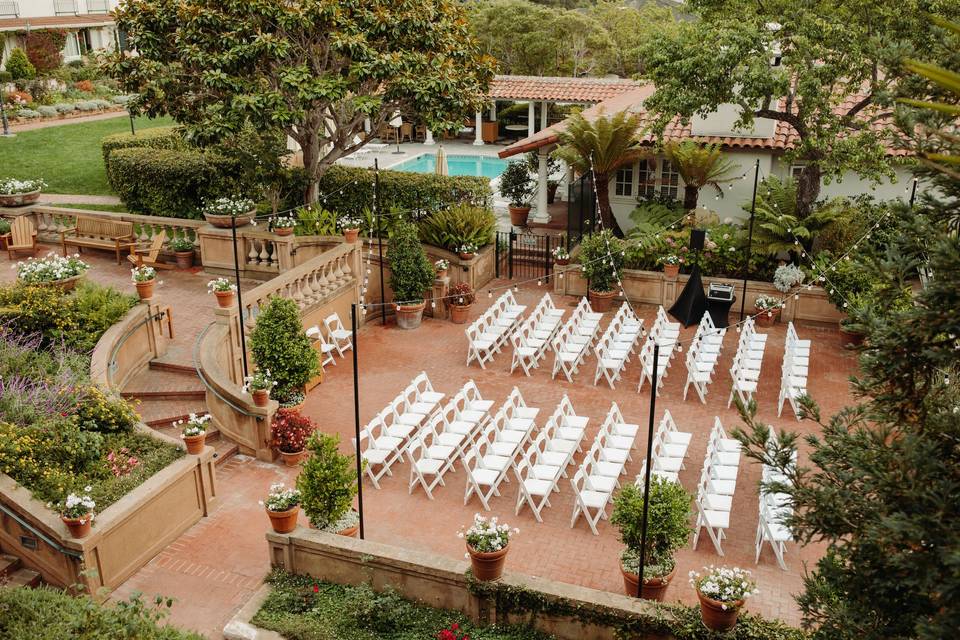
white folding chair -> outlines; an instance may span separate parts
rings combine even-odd
[[[602,519],[606,517],[605,510],[612,493],[596,490],[590,486],[584,468],[581,467],[575,474],[571,482],[574,494],[575,501],[570,525],[572,529],[578,519],[582,514],[594,535],[599,535],[596,525]]]
[[[541,512],[544,507],[550,506],[549,497],[555,489],[556,480],[545,480],[535,477],[531,471],[529,459],[524,458],[517,466],[515,473],[519,486],[518,498],[514,514],[518,514],[525,504],[530,508],[538,522],[543,522]]]
[[[353,348],[352,337],[352,332],[345,329],[337,313],[333,313],[324,318],[323,323],[328,333],[330,340],[340,356],[344,358],[344,352]]]
[[[505,476],[508,466],[501,469],[494,468],[488,469],[483,466],[483,459],[474,447],[466,453],[463,462],[467,478],[464,499],[464,506],[468,503],[471,496],[475,494],[479,499],[485,510],[490,510],[489,501],[494,495],[500,495],[498,488]]]
[[[759,516],[757,532],[755,541],[756,551],[755,563],[759,563],[760,554],[764,543],[769,543],[782,570],[786,571],[787,567],[784,558],[786,551],[786,543],[792,541],[793,537],[789,528],[782,524],[782,518],[789,512],[789,508],[782,507],[778,509],[767,504],[765,498],[762,494],[759,501]]]
[[[335,359],[333,358],[332,353],[337,348],[325,340],[319,327],[315,325],[306,330],[306,335],[319,347],[318,352],[320,356],[320,364],[322,369],[328,364],[336,365]]]

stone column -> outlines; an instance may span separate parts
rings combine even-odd
[[[431,146],[435,144],[432,131],[428,127],[426,130],[424,143],[423,144],[427,146]]]
[[[538,151],[538,167],[536,205],[535,213],[532,220],[537,223],[544,224],[548,223],[550,219],[547,202],[548,166],[548,154],[545,148],[541,147]]]
[[[540,130],[547,128],[548,124],[548,115],[547,102],[542,100],[541,105],[540,122]]]
[[[496,101],[491,102],[490,113],[490,120],[492,121],[496,121],[497,119],[497,106]]]
[[[535,102],[531,100],[528,104],[528,136],[533,136],[535,133]]]
[[[477,146],[481,146],[485,144],[482,137],[482,124],[483,120],[482,116],[482,112],[478,110],[475,116],[475,139],[473,144]]]

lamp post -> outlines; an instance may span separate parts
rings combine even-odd
[[[638,577],[637,597],[641,598],[646,556],[646,545],[648,525],[649,494],[652,459],[652,443],[654,432],[655,412],[658,380],[659,348],[658,342],[654,341],[653,354],[653,361],[651,373],[651,380],[652,384],[649,416],[648,421],[648,435],[644,483],[643,506],[641,529],[641,544]]]
[[[909,206],[911,210],[914,208],[915,199],[917,190],[918,178],[913,178],[913,180],[909,202]]]
[[[402,117],[399,111],[395,111],[392,116],[389,125],[394,128],[395,128],[397,148],[392,154],[402,154],[403,152],[400,148],[400,128],[403,123]]]
[[[380,223],[379,190],[379,172],[378,159],[374,158],[374,162],[375,176],[374,187],[373,210],[375,218],[374,223],[377,231],[379,266],[381,322],[385,327],[385,294],[384,271],[383,248],[382,240],[383,230]]]
[[[759,157],[755,163],[755,173],[753,187],[753,193],[751,201],[748,241],[744,269],[743,291],[741,298],[740,321],[744,320],[745,305],[749,272],[749,263],[752,251],[752,240],[754,228],[755,212],[755,207],[758,184],[759,166]]]
[[[355,423],[355,435],[356,449],[355,453],[358,490],[359,532],[360,539],[364,539],[364,518],[362,484],[362,462],[360,448],[359,390],[358,383],[358,366],[357,313],[357,303],[352,303],[351,308],[352,353],[353,365],[353,380]]]
[[[240,278],[238,254],[237,244],[236,219],[235,213],[231,220],[232,239],[235,274],[235,279],[237,291],[238,310],[239,314],[238,319],[242,357],[243,372],[245,379],[249,374],[247,352],[245,338],[245,325]]]
[[[136,135],[134,121],[134,115],[132,111],[128,109],[128,113],[130,122],[131,135]]]

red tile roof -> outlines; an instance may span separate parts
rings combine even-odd
[[[111,15],[105,14],[86,14],[84,15],[69,15],[61,16],[8,18],[0,19],[0,32],[20,31],[30,29],[44,29],[55,28],[76,29],[86,27],[95,27],[111,25],[115,22]]]
[[[513,100],[529,100],[582,103],[598,103],[641,86],[638,82],[628,79],[557,77],[498,75],[493,80],[488,94],[492,99]]]

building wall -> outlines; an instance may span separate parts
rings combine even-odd
[[[120,0],[15,0],[18,6],[19,18],[46,17],[70,15],[103,14],[116,8]],[[1,4],[5,0],[0,0]]]

